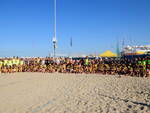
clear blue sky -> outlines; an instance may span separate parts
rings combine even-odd
[[[57,29],[58,47],[57,51],[60,53],[73,54],[86,53],[84,54],[93,53],[101,53],[108,49],[115,51],[117,40],[118,39],[120,44],[124,37],[125,41],[125,44],[134,45],[145,45],[150,44],[150,0],[57,0]],[[52,44],[53,30],[53,25],[54,21],[53,16],[53,0],[0,0],[0,56],[47,56],[49,52],[53,52]],[[70,47],[70,37],[74,38],[73,39],[73,48]]]

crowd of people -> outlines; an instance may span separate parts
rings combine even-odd
[[[88,57],[84,58],[77,59],[67,58],[55,58],[51,57],[41,58],[22,58],[15,57],[11,58],[0,58],[0,73],[7,73],[26,72],[33,72],[52,73],[56,72],[63,73],[97,73],[105,75],[116,75],[123,76],[121,75],[129,76],[146,77],[150,76],[150,57],[140,58],[134,58],[130,59],[124,58],[117,59],[113,58],[107,58],[103,59],[101,58],[89,59]]]

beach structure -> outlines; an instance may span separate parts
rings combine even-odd
[[[123,48],[122,54],[125,55],[137,55],[146,54],[150,53],[150,45],[146,45],[144,46],[127,46]]]
[[[117,54],[114,53],[109,50],[108,50],[103,53],[98,56],[100,57],[117,57]]]
[[[54,59],[56,56],[56,52],[57,44],[56,31],[56,0],[54,0],[54,35],[52,40],[53,44],[54,52]]]

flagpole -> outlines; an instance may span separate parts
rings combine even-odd
[[[57,45],[56,32],[56,0],[54,0],[54,36],[52,41],[53,41],[54,55],[54,59],[56,56],[56,51]]]
[[[54,38],[56,38],[56,0],[54,0]]]

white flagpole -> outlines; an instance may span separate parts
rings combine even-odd
[[[56,0],[54,0],[54,36],[52,42],[53,40],[54,53],[54,59],[56,55],[56,50],[57,46],[56,48],[57,44],[56,33]]]

